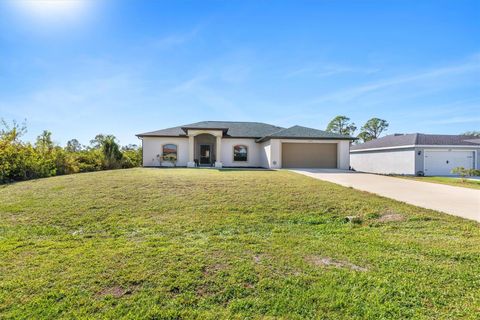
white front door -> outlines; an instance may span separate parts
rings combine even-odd
[[[424,166],[424,171],[425,175],[431,176],[452,175],[451,170],[457,167],[463,167],[469,169],[474,167],[474,151],[467,151],[445,150],[441,151],[431,150],[424,150],[425,159]]]

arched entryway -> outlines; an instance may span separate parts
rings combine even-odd
[[[194,136],[194,161],[201,166],[214,166],[215,162],[217,161],[216,154],[217,147],[216,142],[216,137],[210,134],[205,133]]]

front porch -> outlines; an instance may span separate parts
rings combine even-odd
[[[209,167],[222,168],[223,164],[221,160],[221,141],[223,134],[223,129],[215,130],[193,130],[189,129],[187,130],[189,141],[188,145],[189,149],[189,160],[186,167]]]

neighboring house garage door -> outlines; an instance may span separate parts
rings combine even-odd
[[[282,167],[287,168],[337,168],[337,143],[282,143]]]
[[[452,175],[451,170],[456,167],[473,168],[474,164],[474,151],[445,151],[425,150],[425,156],[424,173],[431,176],[436,175]]]

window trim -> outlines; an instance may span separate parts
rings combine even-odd
[[[233,153],[232,151],[233,162],[235,162],[248,163],[249,159],[249,147],[247,145],[243,144],[235,144],[237,145],[233,145],[232,149]],[[244,160],[235,160],[235,148],[238,147],[243,147],[245,148],[247,152],[246,153],[246,159]]]

